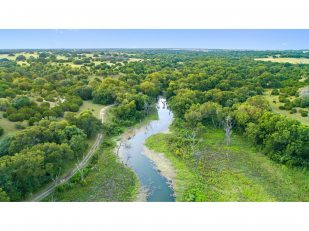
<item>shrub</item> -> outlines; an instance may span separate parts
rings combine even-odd
[[[308,115],[308,111],[304,110],[300,109],[302,110],[299,110],[300,113],[302,117],[307,117]]]
[[[285,109],[284,105],[280,105],[279,108],[281,110],[285,110]]]
[[[15,128],[19,130],[25,129],[25,126],[23,124],[17,123],[16,125],[15,123]]]
[[[290,112],[290,114],[294,114],[298,112],[297,111],[295,108],[292,108]]]
[[[290,101],[285,97],[287,96],[281,95],[279,97],[279,102],[283,103],[287,103]]]
[[[278,89],[274,89],[273,91],[272,89],[271,95],[279,95],[279,93],[280,93]]]
[[[20,55],[16,57],[16,61],[26,61],[26,57],[24,55]]]
[[[306,97],[302,97],[300,103],[300,107],[305,108],[305,107],[309,107],[309,96],[304,96]]]
[[[291,110],[293,107],[292,103],[286,103],[284,106],[285,110]]]
[[[20,113],[13,113],[15,114],[11,114],[8,116],[8,120],[13,121],[11,122],[23,121],[25,118],[24,114]]]
[[[37,102],[43,102],[43,98],[42,97],[38,97],[37,100]]]
[[[30,99],[26,96],[17,96],[14,100],[13,98],[12,105],[13,107],[17,109],[19,109],[25,106],[30,106],[31,104],[31,103]]]

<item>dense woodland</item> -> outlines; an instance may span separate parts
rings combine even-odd
[[[226,146],[233,144],[232,134],[238,134],[255,146],[274,162],[293,168],[301,168],[307,170],[309,166],[309,128],[298,120],[274,112],[264,95],[268,90],[273,95],[278,95],[280,102],[285,104],[279,108],[308,118],[309,97],[307,89],[309,82],[309,65],[256,61],[255,58],[274,56],[300,58],[308,58],[309,53],[301,51],[239,51],[217,50],[120,50],[29,50],[25,51],[7,50],[0,50],[0,201],[19,201],[25,199],[51,181],[81,158],[88,148],[88,141],[102,130],[106,136],[120,134],[125,128],[141,121],[150,113],[158,96],[165,95],[175,118],[173,125],[179,132],[169,137],[173,152],[177,157],[184,160],[191,159],[198,162],[202,159],[194,148],[194,143],[198,142],[200,134],[210,127],[221,129],[225,132]],[[96,104],[115,106],[111,109],[111,119],[102,125],[95,115],[90,111],[78,112],[85,101],[91,101]],[[4,123],[15,123],[15,131],[6,131]]]

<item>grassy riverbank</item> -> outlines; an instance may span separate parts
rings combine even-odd
[[[175,134],[176,130],[172,129],[172,133],[168,134],[158,134],[151,137],[147,140],[146,145],[150,148],[158,152],[163,152],[171,161],[176,169],[176,190],[177,201],[309,201],[309,172],[305,170],[289,168],[275,163],[259,152],[244,139],[240,136],[234,134],[232,140],[232,144],[229,148],[224,145],[224,135],[222,130],[208,128],[202,138],[201,149],[208,150],[200,160],[198,166],[195,165],[193,158],[184,160],[177,156],[173,150],[170,140]]]

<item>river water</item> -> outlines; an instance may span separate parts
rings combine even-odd
[[[159,202],[170,202],[175,201],[174,191],[173,190],[170,182],[163,176],[160,173],[156,168],[155,164],[144,154],[144,144],[146,139],[151,136],[158,133],[166,131],[171,123],[173,119],[173,115],[171,111],[167,108],[166,100],[163,98],[159,98],[158,103],[157,101],[158,120],[154,120],[142,127],[134,130],[132,135],[123,141],[121,143],[118,153],[123,162],[129,167],[134,170],[138,177],[142,187],[147,190],[147,201],[152,202],[156,201]]]

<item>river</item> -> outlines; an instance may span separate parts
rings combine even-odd
[[[175,200],[174,192],[170,182],[163,176],[160,173],[157,169],[155,163],[146,156],[144,152],[144,144],[146,139],[151,136],[158,133],[162,132],[167,131],[169,126],[172,122],[173,118],[173,114],[167,107],[166,100],[160,97],[156,105],[159,119],[151,121],[142,127],[137,129],[133,130],[131,135],[121,142],[118,153],[123,162],[129,167],[134,170],[138,177],[140,182],[143,189],[146,189],[147,193],[147,201],[152,202],[171,202]]]

